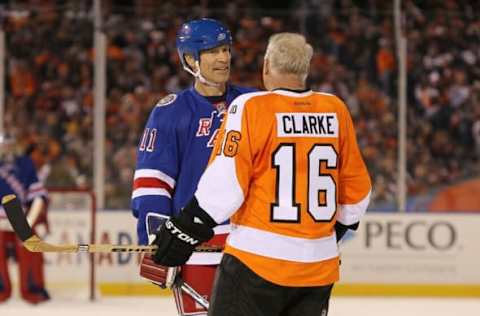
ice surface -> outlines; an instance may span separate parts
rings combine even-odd
[[[62,301],[56,300],[37,306],[30,305],[16,298],[0,305],[0,316],[26,316],[30,315],[39,316],[133,316],[141,315],[162,316],[177,316],[173,297],[109,297],[100,299],[94,303],[74,301]],[[331,306],[329,316],[449,316],[453,315],[470,316],[480,316],[480,299],[430,298],[390,298],[334,297],[331,301]]]

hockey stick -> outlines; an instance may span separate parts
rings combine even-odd
[[[7,217],[16,235],[21,239],[24,246],[31,252],[68,252],[72,253],[85,252],[91,253],[102,252],[153,252],[158,248],[154,246],[116,245],[106,244],[87,244],[57,245],[46,243],[36,236],[27,220],[26,216],[19,201],[15,195],[11,194],[3,197],[1,201],[7,215]],[[190,296],[203,307],[209,309],[209,302],[194,289],[180,278],[176,278],[175,285]],[[219,252],[223,251],[223,247],[205,246],[198,246],[195,251],[202,252]]]
[[[179,277],[177,277],[174,286],[179,287],[180,287],[182,291],[183,291],[190,296],[198,303],[204,308],[207,310],[209,309],[209,301],[201,295],[194,289],[189,285],[182,279]]]
[[[118,245],[110,244],[50,244],[40,239],[33,231],[26,218],[25,213],[22,208],[20,202],[13,193],[2,198],[2,204],[5,210],[8,219],[15,233],[21,240],[26,249],[32,252],[59,252],[76,253],[80,252],[93,253],[126,252],[151,253],[156,251],[157,246]],[[223,252],[223,247],[219,246],[201,245],[196,248],[196,252]]]

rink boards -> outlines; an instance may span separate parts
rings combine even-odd
[[[463,296],[480,296],[480,259],[477,230],[480,225],[480,215],[468,214],[412,214],[370,213],[365,216],[358,231],[347,235],[340,246],[342,262],[341,269],[341,282],[335,286],[335,295]],[[170,294],[152,285],[138,276],[139,255],[127,253],[98,254],[95,259],[97,291],[103,296],[114,295],[147,295]],[[97,242],[128,244],[136,242],[136,225],[135,220],[128,211],[109,211],[97,213]],[[84,256],[72,254],[52,254],[47,261],[47,278],[71,277],[77,272],[79,279],[84,278],[78,271],[83,271],[88,262]],[[62,230],[57,227],[55,235],[62,236],[62,240],[87,240],[87,231],[82,232],[66,227]],[[51,214],[53,220],[63,217],[60,211]],[[50,241],[55,242],[55,236],[51,236]]]
[[[443,214],[421,213],[400,214],[388,213],[370,213],[365,216],[357,233],[348,235],[340,247],[342,260],[341,273],[341,282],[337,285],[338,294],[363,295],[439,296],[480,296],[480,259],[478,237],[478,228],[480,224],[480,214]]]

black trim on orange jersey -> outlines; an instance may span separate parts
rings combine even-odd
[[[276,88],[271,91],[276,91],[280,90],[296,93],[303,93],[311,91],[312,90],[308,87],[304,89],[296,89],[280,88]]]
[[[275,203],[271,203],[270,214],[270,222],[291,223],[300,223],[301,219],[301,207],[300,203],[295,203],[296,191],[296,154],[295,143],[280,143],[277,147],[272,154],[271,159],[271,165],[276,171],[276,178],[275,191],[276,189],[275,198]],[[279,189],[280,167],[275,165],[275,157],[277,152],[284,146],[287,147],[292,147],[293,151],[292,170],[292,191],[291,189],[292,195],[291,200],[293,204],[292,206],[296,207],[297,213],[296,220],[284,220],[274,219],[274,207],[279,207]]]
[[[308,153],[308,163],[307,186],[307,195],[309,194],[310,190],[310,163],[311,165],[310,156],[311,152],[318,146],[326,146],[331,147],[336,154],[336,158],[335,167],[329,167],[327,159],[322,159],[318,160],[319,167],[318,168],[318,176],[327,176],[331,178],[334,184],[335,192],[334,191],[335,199],[335,210],[331,218],[327,220],[319,220],[315,219],[314,215],[310,211],[310,206],[309,202],[310,202],[309,196],[307,196],[307,210],[308,213],[314,222],[330,222],[334,219],[338,209],[337,204],[337,184],[334,178],[329,174],[321,174],[321,168],[320,164],[325,161],[325,168],[330,170],[334,170],[338,168],[338,153],[333,145],[328,143],[316,143],[311,148]],[[327,206],[327,195],[326,190],[318,190],[317,195],[317,206]],[[318,192],[322,191],[325,192],[325,204],[318,203]]]

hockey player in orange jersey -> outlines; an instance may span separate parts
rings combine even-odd
[[[168,266],[181,264],[187,260],[196,246],[212,234],[212,228],[231,217],[232,230],[227,240],[224,256],[218,270],[209,312],[211,316],[229,315],[270,316],[327,315],[329,298],[333,284],[339,279],[339,256],[337,243],[348,228],[356,229],[369,203],[371,188],[371,182],[357,143],[353,122],[346,106],[337,96],[311,91],[305,86],[313,50],[302,35],[291,33],[280,33],[271,37],[264,57],[263,80],[267,91],[244,94],[234,100],[230,107],[208,166],[201,178],[194,197],[178,216],[170,218],[159,231],[156,239],[159,248],[154,255],[154,261]]]

